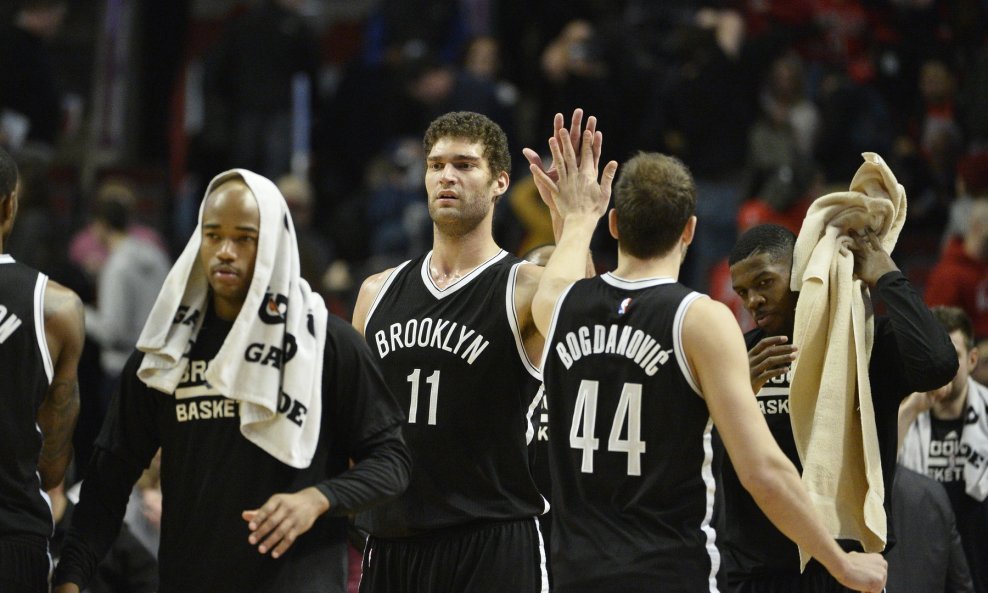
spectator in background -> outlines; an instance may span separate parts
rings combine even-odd
[[[207,94],[219,100],[222,108],[206,117],[224,119],[229,133],[228,165],[250,169],[273,179],[290,171],[292,149],[293,78],[298,74],[307,75],[313,108],[316,101],[316,75],[319,64],[319,55],[315,39],[299,12],[303,0],[264,0],[230,24],[223,37],[213,49],[206,62],[205,85]]]
[[[100,239],[94,225],[90,224],[73,236],[68,248],[69,259],[87,273],[95,283],[109,255],[109,251],[106,246]],[[109,201],[114,201],[124,205],[129,212],[134,212],[137,207],[137,198],[134,189],[127,180],[111,177],[100,182],[95,192],[95,207],[99,208],[100,204]],[[167,252],[164,240],[155,229],[129,217],[128,233],[135,238],[155,247],[163,252]]]
[[[898,418],[902,465],[926,475],[942,484],[948,494],[976,593],[988,593],[988,388],[969,378],[979,359],[970,318],[958,307],[934,307],[931,311],[949,335],[957,356],[959,368],[951,382],[939,389],[912,394],[901,404]]]
[[[110,255],[99,274],[96,307],[87,307],[87,332],[101,347],[100,361],[104,375],[104,386],[101,403],[104,411],[117,379],[136,343],[171,265],[167,257],[158,249],[128,234],[130,214],[127,206],[120,201],[109,199],[99,203],[95,212],[93,227],[96,237]]]
[[[955,189],[956,197],[950,207],[949,217],[943,238],[945,243],[955,237],[963,236],[967,229],[972,204],[979,198],[988,198],[988,150],[969,153],[959,161],[956,168],[955,183]]]
[[[369,185],[371,189],[365,212],[365,223],[370,235],[370,255],[393,263],[406,259],[408,254],[426,248],[429,244],[431,225],[426,206],[422,201],[421,179],[424,173],[422,165],[424,158],[420,141],[404,138],[397,141],[373,163],[368,174]]]
[[[950,502],[942,486],[931,479],[899,464],[893,477],[892,515],[893,530],[897,535],[897,543],[885,554],[889,565],[886,593],[974,593],[970,572],[964,554]]]
[[[53,149],[61,125],[61,99],[56,83],[53,66],[47,45],[59,32],[67,10],[67,2],[63,0],[21,0],[12,25],[0,27],[0,129],[0,145],[18,153],[23,148],[36,147],[47,153]]]
[[[314,197],[315,191],[308,179],[299,175],[290,174],[279,178],[276,184],[285,199],[294,222],[299,251],[301,277],[307,281],[312,289],[318,292],[322,291],[322,277],[331,263],[332,249],[322,235],[313,229],[312,220],[315,201]]]
[[[973,323],[975,338],[988,337],[988,195],[972,202],[967,219],[967,227],[962,237],[955,237],[949,240],[940,258],[931,271],[926,283],[924,299],[929,306],[942,305],[958,307],[967,313]]]

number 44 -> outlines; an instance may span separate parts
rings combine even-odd
[[[608,442],[608,451],[627,452],[627,476],[641,476],[641,456],[646,450],[646,443],[640,439],[641,427],[642,385],[637,383],[626,383],[623,387],[612,424]],[[593,452],[599,449],[599,439],[593,436],[595,432],[599,383],[591,380],[583,380],[578,391],[570,433],[570,446],[583,451],[581,469],[583,473],[593,473]],[[627,439],[620,438],[626,423],[627,425]],[[583,436],[579,436],[581,427]]]

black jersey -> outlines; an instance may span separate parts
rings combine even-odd
[[[798,547],[774,526],[742,484],[733,465],[725,453],[720,469],[720,493],[723,506],[718,513],[718,525],[719,540],[724,556],[724,567],[729,578],[741,575],[756,576],[763,574],[793,573],[799,566]],[[787,372],[766,382],[756,395],[758,405],[775,441],[801,474],[802,470],[793,435],[789,407],[791,372]],[[744,334],[748,351],[767,336],[764,331],[756,328]],[[715,438],[715,446],[722,448],[719,438]]]
[[[528,443],[534,436],[530,418],[539,387],[540,373],[527,359],[514,308],[514,284],[521,260],[502,251],[454,284],[440,291],[429,274],[431,252],[394,269],[368,312],[364,335],[378,359],[386,381],[409,418],[403,432],[414,463],[409,487],[403,495],[362,515],[358,521],[377,537],[402,537],[483,520],[519,519],[544,513],[546,503],[535,486],[529,463]]]
[[[0,536],[26,534],[50,537],[54,526],[48,496],[43,492],[37,465],[42,443],[42,435],[37,424],[37,415],[53,376],[53,368],[44,330],[44,296],[48,277],[35,270],[14,261],[11,256],[0,254]]]
[[[383,497],[381,492],[395,492],[400,468],[395,464],[374,454],[396,444],[405,455],[398,432],[402,416],[359,335],[344,321],[329,315],[323,373],[323,414],[318,445],[311,465],[301,470],[282,463],[245,438],[240,431],[239,402],[223,396],[205,380],[206,371],[234,323],[219,319],[210,310],[188,355],[188,367],[173,396],[154,390],[136,378],[144,354],[135,351],[126,365],[94,453],[54,583],[84,581],[116,535],[131,488],[160,445],[162,450],[161,477],[163,500],[159,568],[161,593],[264,592],[345,592],[346,516]],[[261,554],[247,540],[249,533],[241,511],[259,508],[270,496],[282,492],[296,492],[311,485],[319,488],[332,505],[281,559]],[[351,471],[346,471],[350,457],[360,461]]]
[[[710,522],[715,491],[711,468],[711,419],[683,353],[681,327],[688,306],[702,296],[667,277],[629,281],[608,274],[574,283],[562,296],[554,312],[544,354],[543,371],[550,412],[550,448],[553,489],[553,526],[552,555],[555,592],[565,593],[601,590],[687,592],[715,590],[719,559]]]

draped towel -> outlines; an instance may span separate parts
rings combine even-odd
[[[803,467],[802,480],[832,537],[859,541],[867,552],[884,550],[887,534],[887,522],[883,504],[885,493],[868,369],[874,334],[873,310],[867,285],[853,276],[854,259],[847,247],[853,240],[847,232],[870,228],[877,235],[884,250],[891,254],[906,216],[905,192],[879,154],[863,153],[864,161],[854,176],[847,192],[836,192],[817,198],[808,210],[795,245],[790,288],[800,292],[795,313],[793,343],[800,348],[794,367],[790,393],[790,408],[794,439]],[[809,560],[804,550],[800,549],[802,567]]]
[[[311,462],[319,436],[321,419],[323,354],[326,336],[327,311],[323,299],[300,277],[299,256],[294,227],[282,194],[270,180],[243,169],[234,169],[214,177],[205,194],[232,178],[243,180],[256,198],[260,213],[260,225],[253,279],[242,308],[222,346],[204,374],[209,384],[224,396],[239,402],[240,430],[246,438],[288,466],[305,469]],[[137,375],[146,385],[172,395],[188,366],[187,354],[199,333],[209,298],[208,274],[199,260],[204,199],[200,207],[198,227],[168,275],[138,341],[138,348],[146,353]]]

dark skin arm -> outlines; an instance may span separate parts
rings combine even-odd
[[[43,436],[43,443],[38,463],[43,488],[47,490],[55,487],[61,482],[73,455],[72,438],[80,407],[77,372],[85,338],[84,314],[82,302],[74,292],[50,280],[45,292],[44,309],[46,338],[53,365],[53,379],[39,410],[37,420]]]

